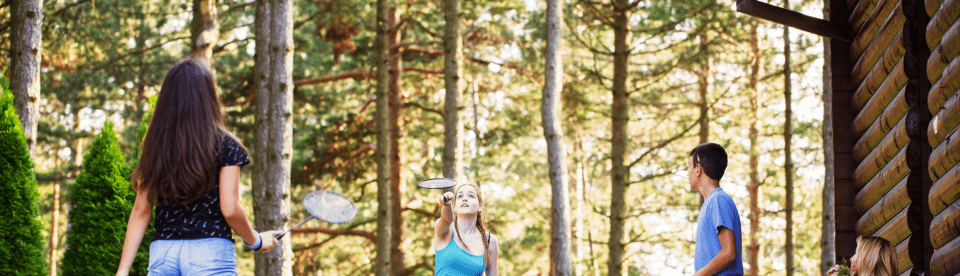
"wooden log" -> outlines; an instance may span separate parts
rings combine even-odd
[[[874,50],[885,48],[896,34],[902,27],[905,21],[905,17],[902,10],[899,5],[900,1],[894,1],[896,5],[891,5],[881,6],[882,10],[879,10],[873,13],[864,26],[860,29],[850,47],[850,57],[859,57],[871,46],[883,48],[870,48]]]
[[[946,207],[960,199],[960,165],[955,165],[952,169],[935,181],[930,190],[928,196],[929,207],[932,214],[936,215],[942,212]]]
[[[858,165],[854,172],[854,179],[865,182],[872,178],[888,163],[908,144],[910,140],[906,133],[901,134],[889,132],[878,144]],[[887,108],[884,114],[899,113],[905,113],[908,108],[902,96],[899,101],[896,101]],[[877,124],[889,124],[888,117],[882,117],[877,120]],[[892,116],[904,116],[901,114],[893,114]]]
[[[873,95],[887,80],[891,75],[895,77],[894,81],[899,81],[905,77],[905,70],[902,57],[891,67],[886,67],[887,63],[878,63],[870,71],[857,88],[852,99],[853,107],[857,110],[862,109],[869,101]],[[892,85],[896,83],[891,83]]]
[[[903,31],[899,31],[886,49],[882,53],[879,60],[871,58],[878,56],[871,53],[879,53],[879,51],[871,51],[860,57],[851,72],[851,76],[858,82],[864,80],[873,69],[875,67],[883,68],[885,72],[893,72],[897,71],[889,68],[893,68],[900,62],[906,51],[902,37]],[[862,106],[861,104],[858,108]]]
[[[857,236],[866,236],[871,235],[881,237],[889,241],[893,244],[899,244],[912,234],[908,226],[907,215],[909,207],[905,208],[878,230],[874,232],[865,232],[860,229],[857,229]]]
[[[913,236],[912,234],[903,241],[895,245],[895,249],[897,253],[898,263],[897,272],[901,274],[909,270],[914,266],[912,262],[909,257],[909,243]]]
[[[863,214],[867,217],[867,213],[870,213],[872,209],[879,204],[878,201],[868,200],[872,197],[867,196],[869,194],[865,194],[859,197],[855,197],[859,201],[855,201],[853,207],[855,214]],[[892,189],[898,189],[901,187],[905,187],[907,182],[909,178],[905,177],[901,179],[901,180],[894,184]],[[856,228],[858,229],[860,226],[860,222],[862,218],[858,220]],[[885,193],[876,197],[878,198],[887,196]],[[879,210],[875,212],[883,212]],[[858,192],[858,196],[861,194]],[[881,208],[883,207],[875,207],[877,208]],[[864,226],[868,226],[866,223]],[[882,215],[882,213],[878,215]]]
[[[913,267],[912,266],[909,268],[905,271],[904,271],[897,275],[899,276],[911,276],[912,271]],[[898,263],[899,265],[899,260]],[[912,263],[910,264],[912,265]]]
[[[943,35],[954,23],[960,15],[960,9],[956,9],[960,4],[960,0],[944,0],[942,5],[935,12],[931,17],[926,29],[926,33],[927,45],[931,51],[938,42],[940,42]]]
[[[857,142],[854,146],[854,156],[856,161],[860,162],[866,158],[887,136],[893,135],[907,137],[906,116],[903,116],[890,130],[886,123],[874,123]],[[897,141],[901,141],[906,138],[897,137]]]
[[[888,162],[881,162],[883,155],[893,154],[892,152],[888,153],[884,153],[873,160],[865,160],[866,164],[862,164],[854,173],[854,183],[857,188],[864,187],[867,183],[872,181],[883,173],[899,173],[909,171],[907,166],[905,149],[909,147],[909,146],[901,148]],[[890,187],[882,190],[884,192],[888,191]],[[892,180],[898,180],[901,178],[896,178]]]
[[[933,17],[934,15],[941,6],[942,1],[944,0],[926,0],[925,3],[925,8],[928,15],[929,16]]]
[[[928,80],[932,83],[940,78],[945,68],[960,52],[960,20],[957,20],[943,36],[942,40],[937,41],[938,43],[932,47],[927,66],[928,76]]]
[[[944,70],[943,76],[932,85],[928,97],[928,106],[932,116],[936,114],[944,105],[947,99],[950,97],[960,89],[960,58],[956,58],[948,64]]]
[[[855,135],[861,135],[885,112],[893,106],[895,108],[908,108],[904,97],[906,89],[905,85],[908,79],[902,73],[900,69],[901,74],[891,74],[869,100],[854,119],[852,129]]]
[[[912,146],[907,146],[896,156],[875,176],[865,185],[858,185],[862,187],[854,198],[854,207],[858,214],[862,214],[875,204],[889,191],[910,173],[906,160],[908,155],[906,150]],[[855,180],[854,185],[858,186]]]
[[[890,0],[885,0],[871,1],[858,1],[855,7],[850,14],[850,16],[848,19],[848,26],[850,26],[851,30],[858,31],[862,28],[875,10],[877,6],[882,6],[888,2],[895,2]]]
[[[928,141],[932,147],[935,147],[941,143],[960,123],[960,97],[960,93],[954,93],[944,104],[943,108],[932,117],[927,128]]]
[[[911,201],[907,195],[906,182],[907,177],[903,180],[882,197],[882,199],[875,204],[858,219],[856,228],[863,232],[871,233],[876,231],[889,221],[907,206]]]
[[[955,238],[935,251],[931,257],[930,266],[931,275],[951,275],[960,274],[960,261],[957,261],[957,256],[960,256],[960,238]]]
[[[956,201],[947,208],[935,216],[931,222],[930,231],[930,236],[931,244],[936,248],[940,248],[950,241],[960,236],[960,201]]]
[[[939,176],[945,175],[948,170],[953,168],[960,160],[960,128],[955,128],[947,138],[935,148],[934,148],[930,154],[929,164],[930,172],[932,178],[936,176],[936,180],[939,180]]]

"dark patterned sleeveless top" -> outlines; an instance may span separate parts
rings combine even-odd
[[[165,204],[163,200],[159,199],[157,204],[154,222],[155,230],[154,240],[180,240],[187,239],[220,238],[232,240],[231,229],[227,223],[220,209],[219,183],[215,183],[205,196],[185,205]],[[234,165],[243,166],[249,164],[250,160],[246,152],[235,139],[228,135],[223,135],[221,146],[217,153],[218,159],[218,173],[220,168]]]

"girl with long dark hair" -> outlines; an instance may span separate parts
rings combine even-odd
[[[154,220],[155,233],[150,248],[149,275],[237,275],[236,258],[231,230],[237,233],[248,247],[259,252],[268,252],[279,244],[274,236],[281,232],[276,230],[259,233],[253,229],[240,202],[239,179],[240,168],[250,162],[243,144],[226,129],[213,75],[205,62],[188,58],[171,67],[163,81],[148,129],[141,146],[141,156],[131,176],[131,186],[136,193],[136,200],[129,219],[120,263],[116,275],[128,275],[155,206],[157,211]]]
[[[436,222],[435,226],[436,276],[480,275],[486,273],[487,276],[495,276],[499,275],[498,262],[498,242],[496,236],[486,232],[482,220],[483,200],[478,186],[471,184],[461,184],[456,188],[454,193],[447,192],[439,199],[442,206],[441,216]]]

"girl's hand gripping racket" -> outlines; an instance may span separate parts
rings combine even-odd
[[[456,185],[456,180],[449,178],[433,178],[429,179],[423,180],[418,183],[418,187],[429,189],[444,189],[452,187]],[[445,195],[442,195],[441,198],[443,205],[448,204],[449,202]]]
[[[312,219],[316,218],[329,223],[340,224],[346,223],[350,221],[355,217],[357,210],[353,202],[348,198],[340,194],[335,192],[319,190],[310,193],[305,196],[302,203],[303,207],[312,215],[286,231],[275,237],[280,240],[286,233]]]

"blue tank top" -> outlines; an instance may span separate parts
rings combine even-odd
[[[486,266],[483,255],[474,255],[462,249],[456,242],[456,231],[452,231],[451,241],[442,249],[436,251],[436,265],[435,276],[481,276],[485,270]],[[488,232],[488,241],[490,235]]]

